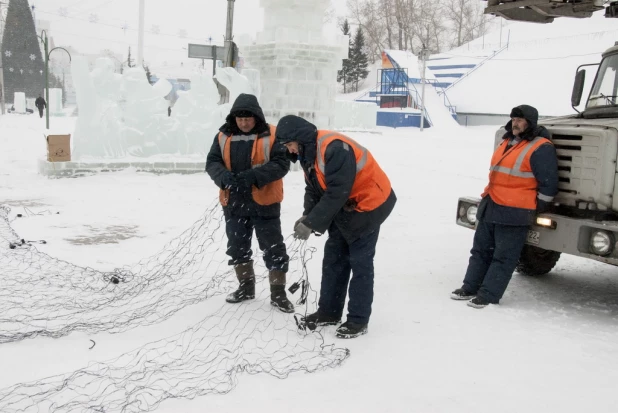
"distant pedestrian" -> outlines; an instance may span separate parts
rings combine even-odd
[[[172,116],[171,115],[171,106],[168,106],[168,117]]]
[[[40,94],[39,96],[35,101],[35,106],[37,107],[41,118],[43,117],[43,111],[46,107],[47,105],[45,100]]]

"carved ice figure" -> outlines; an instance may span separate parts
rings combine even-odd
[[[154,86],[149,83],[142,68],[130,68],[122,75],[114,73],[114,63],[108,58],[99,58],[90,74],[86,58],[76,56],[72,64],[79,114],[74,134],[74,158],[90,157],[97,158],[120,158],[129,155],[143,157],[160,154],[193,155],[207,153],[212,143],[212,138],[229,113],[233,101],[242,93],[251,93],[259,97],[259,72],[249,69],[244,71],[245,77],[232,68],[220,68],[217,75],[218,81],[230,91],[230,103],[218,106],[219,92],[212,78],[206,75],[197,73],[191,77],[191,90],[179,93],[180,97],[175,104],[171,116],[167,116],[169,102],[163,98],[173,90],[170,82],[164,79],[159,80]]]
[[[166,133],[173,127],[173,121],[169,119],[167,113],[168,103],[164,98],[172,89],[172,85],[166,79],[161,79],[154,87],[148,82],[145,72],[142,68],[129,68],[123,75],[122,89],[125,100],[124,105],[124,126],[123,135],[127,145],[127,152],[134,156],[148,156],[163,153],[173,154],[177,152],[177,143]]]
[[[240,94],[243,93],[255,94],[259,101],[260,96],[259,95],[257,86],[252,84],[247,77],[237,72],[234,68],[227,67],[225,68],[219,68],[215,76],[218,82],[228,89],[229,93],[229,102],[233,103]],[[251,75],[252,79],[255,79],[255,71]]]
[[[218,102],[220,98],[218,90],[212,78],[208,75],[197,73],[190,77],[191,87],[190,91],[178,91],[179,97],[173,108],[171,117],[176,121],[173,133],[185,145],[184,152],[189,153],[207,153],[211,143],[209,138],[215,134],[217,129],[224,121],[221,117]]]
[[[95,63],[95,67],[90,74],[86,58],[77,55],[71,62],[74,83],[77,94],[77,101],[79,113],[73,137],[74,143],[73,155],[76,160],[84,156],[111,158],[125,156],[125,149],[121,135],[121,122],[122,114],[118,103],[120,99],[121,76],[114,73],[114,65],[108,58],[99,58]]]

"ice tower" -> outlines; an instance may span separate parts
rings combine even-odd
[[[321,128],[330,128],[334,124],[337,83],[337,71],[342,69],[342,59],[348,58],[348,36],[339,35],[328,39],[323,33],[323,18],[330,0],[259,0],[264,10],[264,30],[260,32],[254,45],[244,47],[242,51],[247,66],[260,71],[261,92],[260,103],[269,122],[276,124],[281,117],[290,114],[301,116]]]

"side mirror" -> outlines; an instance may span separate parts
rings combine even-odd
[[[574,107],[580,105],[581,99],[583,92],[586,74],[586,70],[579,70],[576,75],[573,87],[571,99],[571,105]]]

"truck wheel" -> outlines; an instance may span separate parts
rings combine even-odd
[[[554,251],[542,249],[531,245],[525,245],[522,251],[516,270],[520,274],[528,276],[539,276],[544,275],[550,272],[558,261],[562,253]]]

